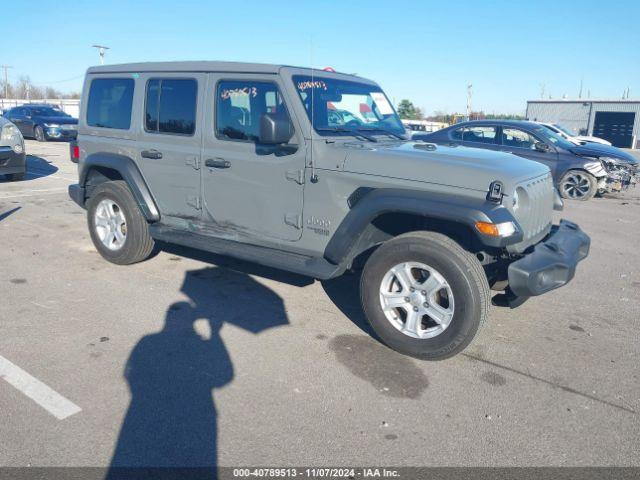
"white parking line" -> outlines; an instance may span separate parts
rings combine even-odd
[[[30,190],[33,193],[28,193],[12,195],[0,195],[0,200],[9,198],[28,197],[46,195],[60,193],[68,191],[66,188],[55,188],[53,189]]]
[[[0,377],[38,404],[59,420],[62,420],[72,415],[81,411],[81,408],[58,393],[5,358],[0,355]]]

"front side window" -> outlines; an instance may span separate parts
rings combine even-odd
[[[281,115],[285,118],[289,118],[282,97],[276,85],[270,82],[229,80],[219,82],[216,91],[216,135],[222,139],[258,142],[261,116],[265,114]]]
[[[535,149],[536,138],[527,132],[519,129],[502,127],[502,144],[509,147],[529,149]]]
[[[451,138],[454,140],[462,141],[463,140],[464,130],[466,129],[462,128],[457,128],[459,129],[456,129],[451,132]]]
[[[145,128],[148,132],[187,135],[193,135],[195,131],[197,102],[197,81],[193,79],[150,79],[147,84],[145,111]]]
[[[483,143],[494,144],[496,139],[497,132],[496,131],[496,127],[492,126],[469,126],[465,128],[463,134],[463,140],[466,142]]]
[[[353,81],[322,77],[313,77],[305,75],[298,75],[293,77],[293,81],[314,128],[321,135],[357,134],[358,132],[383,133],[389,133],[400,135],[405,133],[404,127],[384,93],[378,86]]]
[[[91,83],[88,100],[86,119],[88,125],[96,127],[128,130],[130,128],[132,104],[134,88],[134,80],[129,78],[110,78],[104,79],[96,78]]]

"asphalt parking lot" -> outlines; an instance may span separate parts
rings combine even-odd
[[[348,466],[640,466],[640,386],[638,365],[640,358],[640,189],[583,203],[568,202],[562,216],[578,223],[592,238],[592,250],[570,285],[511,310],[492,307],[488,324],[464,353],[444,362],[426,363],[404,357],[380,345],[367,334],[357,299],[357,278],[350,276],[323,283],[178,247],[166,248],[150,260],[127,268],[109,264],[98,255],[89,238],[84,212],[67,198],[67,185],[76,181],[76,166],[68,160],[68,144],[27,142],[29,176],[21,183],[0,182],[0,368],[4,368],[5,381],[0,380],[0,466],[204,465]]]

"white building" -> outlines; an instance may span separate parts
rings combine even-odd
[[[78,118],[79,116],[79,109],[80,99],[44,99],[40,100],[12,99],[0,99],[0,110],[7,110],[14,107],[30,103],[37,103],[42,104],[44,103],[58,106],[62,110],[73,117]]]
[[[578,135],[591,135],[608,140],[615,146],[625,148],[640,148],[640,100],[594,100],[588,99],[586,100],[532,100],[527,102],[526,116],[528,120],[559,124]]]

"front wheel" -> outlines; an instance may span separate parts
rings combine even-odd
[[[38,142],[46,142],[47,138],[42,127],[40,126],[36,126],[34,130],[34,134],[35,138]]]
[[[432,232],[412,232],[395,238],[385,243],[374,252],[366,263],[361,280],[361,299],[364,311],[373,330],[384,343],[393,349],[411,356],[428,360],[437,360],[450,357],[462,351],[472,340],[487,317],[490,298],[488,282],[482,266],[476,258],[454,241],[444,235]]]
[[[87,203],[87,212],[88,226],[93,243],[100,254],[110,262],[121,265],[125,265],[139,262],[149,257],[154,247],[154,242],[149,233],[149,228],[146,220],[142,214],[126,182],[120,180],[102,183],[95,188]]]
[[[580,170],[570,170],[564,174],[559,183],[559,192],[563,198],[584,201],[588,200],[594,197],[598,190],[597,179],[588,172]]]

